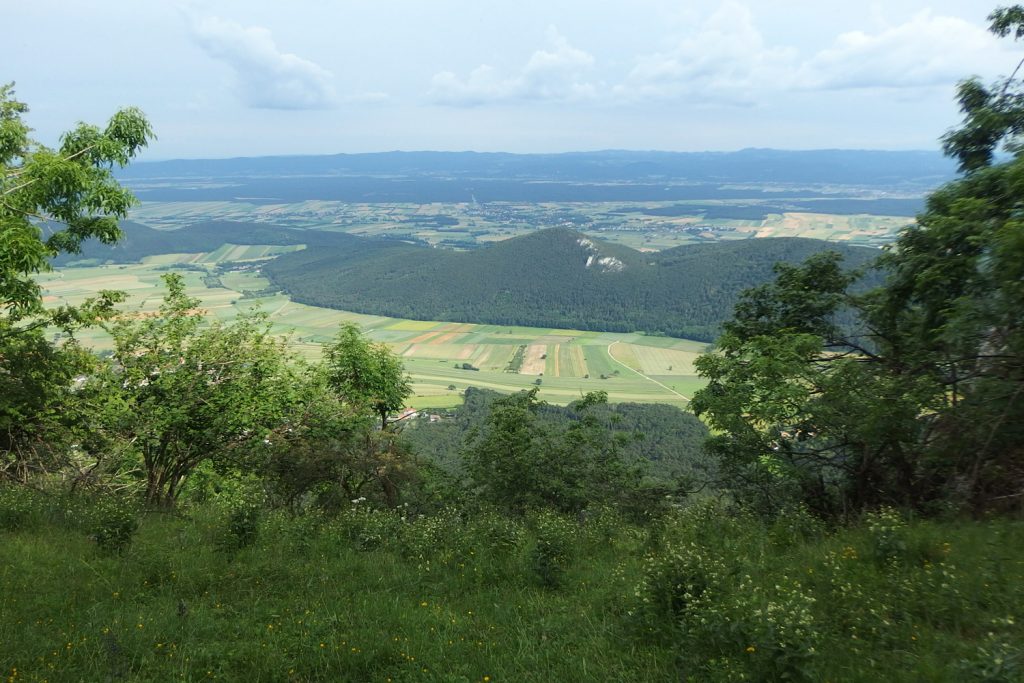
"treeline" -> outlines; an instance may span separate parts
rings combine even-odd
[[[564,430],[588,416],[595,418],[608,439],[616,442],[621,457],[625,462],[641,466],[644,477],[653,485],[674,488],[680,486],[697,488],[715,479],[715,465],[705,454],[702,447],[708,435],[707,427],[692,415],[670,405],[630,403],[583,405],[577,402],[567,406],[539,405],[537,412],[539,427],[551,430]],[[494,391],[470,387],[464,392],[462,404],[457,408],[441,412],[441,420],[433,422],[418,419],[402,433],[415,452],[454,474],[463,472],[466,439],[483,429],[492,406],[502,395]]]
[[[832,248],[845,256],[848,267],[861,267],[879,254],[876,250],[834,245],[798,237],[683,246],[656,253],[645,253],[593,239],[567,229],[555,228],[516,238],[468,252],[452,252],[399,243],[310,250],[284,255],[265,266],[262,272],[300,303],[405,318],[623,332],[639,331],[713,342],[742,290],[770,280],[775,262],[798,263],[811,254]]]

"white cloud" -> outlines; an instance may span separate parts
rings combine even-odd
[[[240,98],[250,107],[277,109],[321,109],[333,107],[336,102],[331,73],[315,63],[290,53],[283,53],[277,47],[269,30],[261,27],[244,27],[236,23],[216,17],[208,17],[193,23],[193,36],[198,45],[211,57],[223,62],[232,68],[236,79],[235,87]]]
[[[592,98],[596,93],[596,86],[586,80],[586,73],[594,66],[594,58],[588,53],[572,46],[553,26],[548,31],[548,45],[543,49],[535,51],[524,66],[514,76],[504,77],[494,68],[485,64],[476,68],[464,79],[449,71],[439,72],[433,77],[430,95],[436,103],[460,106],[473,106],[481,104],[529,100],[568,101]]]
[[[726,0],[693,34],[682,39],[671,50],[640,56],[624,82],[614,87],[613,94],[622,99],[685,98],[690,101],[735,104],[749,104],[756,101],[755,93],[767,87],[782,88],[792,74],[797,52],[790,48],[768,47],[754,22],[753,15],[746,6],[732,0]]]
[[[819,52],[802,65],[797,76],[799,87],[812,89],[901,88],[951,85],[972,72],[992,75],[1006,63],[1003,43],[981,27],[959,18],[933,15],[925,9],[903,24],[887,27],[874,34],[855,31],[841,34],[830,47]]]
[[[956,17],[938,16],[924,10],[898,26],[883,25],[873,32],[854,31],[838,35],[829,47],[802,59],[794,47],[767,45],[747,6],[735,0],[725,0],[711,16],[669,50],[637,57],[633,69],[610,93],[618,100],[677,99],[693,103],[748,105],[766,101],[785,92],[877,88],[898,88],[904,98],[915,99],[922,88],[952,85],[972,72],[992,76],[1017,60],[1007,56],[1007,42],[996,39],[981,26]]]

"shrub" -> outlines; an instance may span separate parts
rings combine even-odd
[[[91,509],[91,524],[92,536],[101,550],[111,553],[121,554],[129,547],[139,526],[139,505],[129,498],[113,495],[106,495],[95,500]]]
[[[702,654],[705,661],[701,664],[712,678],[719,678],[718,673],[728,673],[728,680],[793,681],[816,681],[813,668],[821,638],[813,613],[814,600],[796,580],[766,588],[747,576],[737,585],[730,598],[717,601],[712,598],[700,602],[684,616],[683,652]]]
[[[383,547],[390,543],[397,544],[402,537],[406,521],[403,516],[393,511],[365,507],[359,504],[366,502],[364,498],[338,516],[335,527],[340,534],[352,543],[356,549],[366,551]]]
[[[871,540],[874,559],[880,564],[887,565],[894,565],[904,561],[907,552],[906,523],[897,510],[887,507],[882,507],[877,510],[866,514],[865,521]]]
[[[534,514],[531,520],[534,534],[534,543],[528,554],[529,567],[539,585],[545,588],[555,589],[562,585],[571,555],[571,542],[575,531],[573,523],[562,516],[550,511],[543,510]]]
[[[677,637],[689,614],[701,611],[700,603],[718,600],[726,575],[726,566],[721,558],[695,543],[683,545],[667,545],[659,552],[651,552],[644,558],[642,576],[634,590],[634,607],[629,613],[636,621],[642,632],[670,639]]]
[[[958,669],[963,681],[976,681],[988,683],[1012,683],[1024,680],[1024,651],[1018,641],[1014,642],[1014,638],[1020,635],[998,631],[1014,625],[1013,619],[998,619],[993,622],[993,631],[989,631],[984,641],[978,645],[973,655],[960,661]]]
[[[41,493],[23,486],[13,485],[0,485],[0,529],[12,531],[33,526],[39,523],[45,507]]]
[[[227,533],[223,543],[224,548],[228,550],[239,550],[254,545],[258,537],[262,518],[262,506],[253,501],[240,501],[232,504],[228,513]]]
[[[776,516],[768,530],[768,535],[773,545],[782,548],[793,547],[812,539],[820,538],[825,533],[825,526],[821,519],[812,513],[805,504],[800,503],[782,511]]]

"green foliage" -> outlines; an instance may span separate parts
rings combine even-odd
[[[45,508],[44,493],[23,486],[4,483],[0,483],[0,529],[10,531],[37,526],[42,522]]]
[[[537,403],[535,417],[538,424],[559,438],[574,439],[577,451],[589,451],[595,458],[614,457],[627,470],[638,469],[643,477],[641,488],[632,487],[627,491],[591,491],[592,502],[601,497],[618,505],[633,508],[639,518],[654,511],[670,496],[682,495],[691,490],[697,490],[715,478],[713,464],[703,452],[702,445],[708,434],[706,427],[693,416],[672,406],[660,404],[608,404],[602,401],[576,401],[565,407]],[[403,438],[421,458],[434,462],[456,477],[464,473],[464,443],[481,437],[487,429],[492,404],[502,396],[493,391],[470,388],[464,394],[463,404],[441,420],[432,423],[418,422],[403,431]],[[589,396],[595,399],[603,392],[592,392]]]
[[[70,466],[67,447],[82,436],[81,419],[89,412],[87,392],[74,389],[76,379],[96,368],[95,358],[71,340],[58,347],[46,340],[41,329],[33,329],[3,337],[0,330],[0,479],[7,477],[24,482],[33,476]]]
[[[49,325],[69,335],[81,327],[111,315],[119,294],[105,291],[80,305],[44,310],[39,287],[32,277],[50,268],[50,260],[59,254],[78,251],[82,242],[93,238],[109,243],[119,236],[117,221],[125,216],[135,198],[115,181],[112,168],[124,166],[153,137],[148,123],[140,111],[128,108],[115,114],[104,129],[84,124],[63,135],[60,150],[52,150],[33,141],[23,117],[29,108],[14,98],[13,84],[0,85],[0,474],[20,479],[68,466],[64,450],[76,437],[71,433],[79,405],[70,388],[72,379],[90,368],[90,360],[72,341],[59,346],[47,343],[42,332]]]
[[[580,417],[566,425],[541,421],[537,416],[542,407],[535,388],[492,401],[482,430],[470,432],[465,444],[463,459],[473,489],[481,501],[520,515],[532,508],[549,508],[565,512],[579,512],[591,506],[614,502],[628,496],[639,484],[639,471],[620,457],[617,441],[595,417],[587,414],[588,407],[607,403],[602,392],[587,395],[579,405]]]
[[[227,550],[235,551],[251,546],[256,542],[258,536],[263,514],[262,506],[258,503],[253,501],[239,501],[231,506],[228,517],[227,530],[224,546]]]
[[[963,680],[990,683],[1013,683],[1024,678],[1024,652],[1018,643],[1010,642],[1005,633],[999,633],[995,630],[988,632],[986,639],[971,656],[960,661],[958,668]],[[1013,626],[1012,619],[1008,622],[1006,618],[993,620],[992,625],[1002,631],[1007,626]]]
[[[105,424],[139,454],[145,475],[145,498],[151,506],[170,507],[179,496],[184,481],[200,463],[209,460],[217,467],[255,469],[263,465],[276,432],[287,429],[295,384],[294,370],[281,340],[271,336],[268,323],[258,315],[244,316],[229,325],[214,322],[204,328],[197,301],[186,296],[180,275],[164,275],[168,290],[158,316],[126,316],[107,327],[114,338],[116,364],[100,377],[106,395]]]
[[[400,361],[386,345],[369,343],[362,336],[358,328],[352,323],[342,326],[332,344],[326,347],[326,364],[329,381],[336,392],[350,405],[373,411],[379,417],[382,430],[388,426],[388,416],[403,407],[405,400],[411,392],[410,382]]]
[[[944,137],[947,154],[957,157],[968,175],[933,192],[915,226],[909,226],[876,265],[887,275],[883,286],[859,294],[853,285],[859,274],[842,272],[838,255],[816,256],[799,267],[779,265],[775,282],[744,293],[720,340],[717,353],[701,357],[695,365],[710,384],[696,395],[691,407],[719,432],[709,443],[739,494],[770,512],[797,499],[834,516],[883,505],[911,505],[932,513],[967,507],[977,510],[1019,505],[1024,472],[1021,445],[1024,441],[1024,238],[1018,205],[1024,186],[1024,161],[1019,143],[1024,121],[1021,84],[1011,77],[988,91],[975,80],[961,84],[960,99],[966,117],[962,126]],[[991,14],[993,33],[1020,37],[1024,8],[1015,5]],[[993,164],[1000,144],[1016,155],[1009,162]]]
[[[135,502],[122,496],[106,495],[92,501],[89,507],[90,529],[98,547],[103,551],[108,553],[121,554],[129,547],[135,534],[139,527],[139,509]]]
[[[422,472],[403,443],[394,424],[381,429],[378,420],[387,419],[390,409],[382,416],[376,411],[381,402],[361,396],[353,400],[354,392],[340,393],[330,367],[317,366],[292,381],[295,401],[293,416],[286,429],[277,435],[262,472],[278,500],[296,510],[314,506],[327,510],[338,510],[348,507],[355,500],[367,501],[370,506],[396,506],[419,486]],[[400,366],[389,351],[377,349],[376,353],[385,354],[395,366],[397,381],[404,382]]]
[[[866,514],[865,523],[872,541],[872,555],[881,564],[896,564],[904,558],[907,548],[905,533],[906,524],[897,511],[891,508],[883,508]]]
[[[62,252],[75,252],[84,240],[92,238],[109,243],[119,236],[117,220],[124,217],[134,200],[131,194],[119,186],[113,176],[112,166],[122,167],[144,147],[153,135],[148,123],[137,109],[124,109],[115,114],[104,129],[82,123],[63,135],[60,150],[51,150],[31,140],[22,116],[29,108],[13,98],[13,84],[0,86],[0,223],[4,241],[0,250],[0,308],[5,309],[4,320],[15,321],[43,313],[38,285],[32,280],[32,275],[49,269],[49,259]],[[43,239],[44,225],[49,236]]]
[[[529,521],[533,529],[534,543],[529,552],[529,565],[539,584],[545,588],[554,589],[562,586],[571,556],[571,539],[576,529],[562,516],[547,510],[542,510],[533,515]]]
[[[962,81],[958,86],[957,99],[964,117],[963,125],[943,136],[944,151],[959,161],[961,171],[971,173],[990,166],[1001,146],[1018,157],[1021,152],[1020,137],[1024,130],[1024,94],[1019,81],[1014,79],[1022,65],[1018,65],[1011,76],[987,87],[976,77]],[[1024,37],[1024,6],[1015,5],[997,9],[989,15],[990,31],[1001,38],[1012,36],[1015,41]]]
[[[864,526],[817,532],[781,546],[772,538],[774,525],[711,503],[674,510],[653,528],[634,526],[607,509],[581,520],[549,511],[515,519],[491,509],[447,508],[425,518],[355,506],[334,517],[264,511],[258,534],[244,552],[222,552],[226,518],[220,504],[191,506],[187,515],[150,514],[143,518],[128,553],[97,553],[76,502],[66,501],[70,511],[15,530],[0,529],[5,596],[0,603],[0,659],[23,679],[101,680],[108,676],[152,680],[215,677],[392,680],[521,680],[855,680],[918,681],[1015,680],[1020,671],[1021,616],[1015,609],[1024,602],[1024,529],[1018,521],[907,522],[900,531],[910,550],[897,565],[877,563],[873,531]],[[542,580],[541,568],[556,581]]]
[[[1024,159],[977,172],[936,192],[928,199],[928,209],[879,262],[888,275],[885,286],[862,294],[850,292],[854,276],[841,273],[835,256],[819,256],[798,267],[780,266],[778,281],[745,294],[719,342],[717,352],[700,357],[695,365],[710,384],[695,396],[691,407],[719,432],[709,446],[721,459],[730,482],[767,509],[776,509],[793,496],[830,515],[883,504],[914,505],[930,510],[967,505],[982,507],[1019,495],[1021,424],[1024,408],[1024,332],[1019,321],[1024,294],[1019,277],[1024,255],[1015,216],[1016,183],[1024,175]],[[849,327],[837,323],[844,309],[856,311],[859,322]]]

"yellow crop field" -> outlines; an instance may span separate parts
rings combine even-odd
[[[431,321],[407,320],[396,320],[395,322],[387,326],[387,329],[406,331],[422,331],[433,330],[439,326],[439,322]]]
[[[476,351],[476,345],[440,344],[434,344],[412,343],[406,348],[402,355],[408,357],[440,359],[469,360]]]
[[[548,346],[545,344],[532,344],[527,347],[523,363],[519,373],[525,375],[540,375],[544,373],[547,365],[545,357],[548,351]]]
[[[646,375],[694,375],[693,360],[699,355],[693,352],[642,346],[630,346],[639,365],[639,370]]]
[[[559,347],[558,354],[559,363],[558,376],[565,377],[574,377],[581,378],[588,374],[588,370],[584,356],[582,347],[577,345],[563,345]]]
[[[642,372],[639,360],[636,355],[634,346],[629,344],[613,343],[609,348],[609,353],[613,359],[638,372]]]

